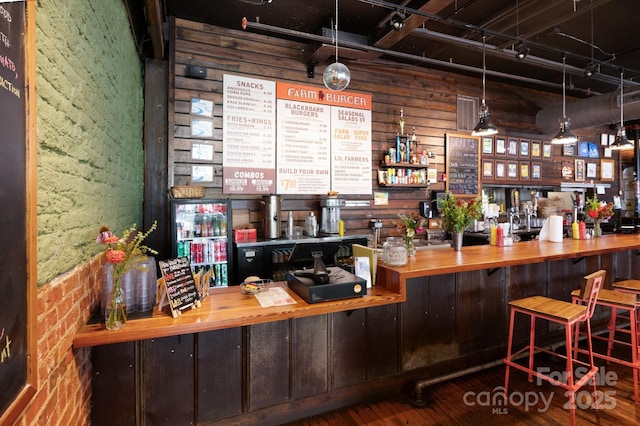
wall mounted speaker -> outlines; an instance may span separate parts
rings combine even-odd
[[[206,67],[194,65],[190,64],[186,66],[186,71],[185,75],[188,77],[204,79],[207,75],[207,71]]]

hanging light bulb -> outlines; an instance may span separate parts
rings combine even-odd
[[[482,86],[483,92],[479,115],[479,122],[473,130],[471,134],[474,136],[487,136],[497,134],[498,132],[497,128],[492,124],[490,123],[489,116],[489,110],[485,100],[485,82],[486,78],[485,47],[485,35],[483,32],[483,63]]]
[[[566,55],[563,54],[563,78],[562,87],[563,91],[562,93],[563,99],[563,113],[562,118],[560,121],[560,131],[556,135],[551,141],[552,144],[568,144],[577,142],[577,137],[571,133],[570,128],[570,120],[566,116],[566,108],[565,85],[565,75]]]
[[[336,21],[335,26],[335,62],[326,68],[323,74],[323,81],[326,87],[331,90],[338,91],[344,90],[350,82],[351,74],[350,76],[350,71],[347,66],[339,62],[338,57],[338,0],[336,0],[336,4],[335,17]]]
[[[625,150],[633,148],[633,144],[627,138],[623,120],[624,116],[624,106],[623,83],[623,71],[621,71],[620,88],[620,123],[617,134],[616,138],[610,147],[613,150]]]

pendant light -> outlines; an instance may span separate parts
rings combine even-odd
[[[336,19],[335,26],[335,62],[326,68],[323,74],[323,82],[328,89],[335,91],[340,91],[345,89],[350,82],[350,71],[347,66],[339,62],[338,57],[338,0],[336,0],[335,19]]]
[[[570,120],[566,116],[566,105],[565,86],[566,88],[565,79],[565,75],[566,55],[563,54],[563,70],[562,95],[563,107],[562,118],[560,122],[560,131],[556,135],[551,141],[552,144],[569,144],[577,142],[577,137],[571,133],[570,128]]]
[[[473,130],[471,134],[474,136],[487,136],[497,134],[498,130],[494,125],[490,123],[489,116],[489,110],[486,104],[485,96],[486,76],[486,65],[485,42],[486,36],[483,31],[483,62],[482,85],[483,94],[482,95],[482,101],[479,114],[479,122]]]
[[[621,71],[620,86],[620,123],[615,141],[613,143],[610,147],[613,150],[625,150],[633,148],[633,144],[628,140],[624,126],[623,115],[624,117],[624,106],[623,83],[623,71]]]

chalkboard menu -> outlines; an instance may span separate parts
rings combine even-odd
[[[36,118],[29,116],[28,105],[33,105],[33,90],[29,90],[27,81],[33,81],[32,59],[34,54],[31,27],[27,27],[27,6],[32,17],[33,2],[18,1],[0,3],[0,127],[0,157],[4,161],[0,170],[1,185],[0,197],[0,280],[0,424],[12,424],[35,392],[35,341],[33,331],[34,324],[35,272],[35,196],[28,196],[36,193],[35,170],[35,144],[32,130]],[[31,49],[28,57],[27,46]]]
[[[474,197],[479,196],[481,191],[480,182],[480,138],[467,135],[446,134],[446,174],[447,175],[446,186],[447,190],[456,195]]]
[[[173,259],[159,261],[159,265],[164,281],[163,294],[159,306],[161,310],[164,304],[162,300],[166,297],[171,310],[171,313],[174,318],[180,315],[181,311],[189,308],[200,307],[200,299],[190,265],[189,259],[186,256]]]

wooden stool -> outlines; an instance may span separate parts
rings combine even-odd
[[[629,280],[624,280],[616,282],[613,282],[613,289],[616,290],[629,293],[633,293],[640,296],[640,280],[628,279]]]
[[[607,341],[607,350],[605,355],[594,350],[593,356],[603,359],[609,362],[612,361],[632,368],[634,381],[634,400],[638,404],[638,381],[640,366],[638,359],[637,309],[637,300],[635,295],[614,290],[600,289],[597,299],[596,305],[609,307],[611,311],[608,327],[608,337],[606,338],[594,334],[591,339],[597,339]],[[631,347],[631,362],[611,356],[614,343],[625,346]],[[622,317],[617,315],[618,309],[628,312],[624,317],[629,319],[630,329],[617,326],[618,319]],[[584,303],[580,296],[580,290],[576,290],[571,293],[573,303],[580,304]],[[616,340],[616,332],[630,335],[630,342]],[[577,326],[574,344],[576,351],[585,353],[588,351],[578,348],[578,338],[579,326]]]
[[[507,400],[510,366],[528,373],[528,381],[533,382],[533,376],[547,381],[568,391],[571,420],[571,426],[575,425],[576,391],[596,375],[598,370],[594,363],[591,339],[591,328],[589,319],[592,317],[596,304],[597,297],[607,271],[601,270],[585,277],[579,298],[586,303],[581,305],[541,296],[534,296],[510,302],[510,320],[507,356],[504,361],[506,365],[504,393]],[[535,322],[537,318],[564,325],[565,331],[566,356],[544,348],[535,346]],[[534,370],[534,354],[537,351],[551,354],[567,360],[564,374],[565,380],[559,380],[553,377]],[[512,352],[515,313],[519,313],[530,316],[529,344],[517,352]],[[588,345],[589,363],[582,362],[574,358],[573,332],[577,333],[575,326],[585,322]],[[574,363],[588,367],[589,371],[576,381],[574,377]],[[523,353],[528,353],[528,366],[518,364],[513,360]],[[593,380],[593,400],[597,401],[595,380]]]

